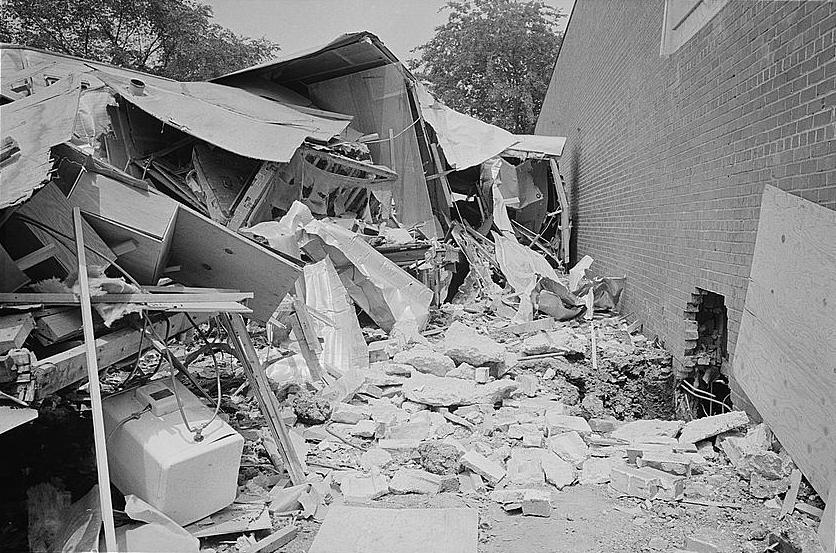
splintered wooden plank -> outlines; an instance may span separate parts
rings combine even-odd
[[[77,269],[77,261],[73,246],[73,233],[72,206],[54,183],[48,183],[27,202],[21,205],[17,213],[35,221],[39,224],[25,222],[43,245],[54,244],[56,247],[54,256],[68,273],[75,273]],[[89,266],[108,266],[117,258],[88,223],[83,222],[83,234],[88,253]]]
[[[83,344],[46,358],[40,360],[33,366],[32,375],[37,385],[37,397],[42,398],[83,380],[87,375],[86,349]],[[125,328],[97,338],[95,344],[99,367],[104,369],[130,356],[135,356],[141,340],[141,329]],[[168,332],[166,339],[175,336],[189,329],[191,325],[184,314],[177,314],[168,318],[170,324],[166,324],[164,319],[153,324],[154,331],[162,338]],[[207,319],[199,315],[192,318],[199,324]]]
[[[476,553],[478,538],[478,511],[466,508],[388,509],[335,505],[330,506],[324,522],[309,549],[310,553]]]
[[[20,348],[30,333],[35,327],[34,319],[29,312],[25,313],[9,315],[0,317],[0,354],[4,354],[12,349]]]
[[[236,231],[243,226],[249,221],[250,217],[262,201],[268,194],[269,187],[281,166],[274,162],[264,162],[253,179],[243,198],[234,209],[229,220],[228,227]]]
[[[29,279],[18,266],[15,262],[2,246],[0,246],[0,292],[12,292],[28,283]]]
[[[263,322],[267,321],[301,274],[302,262],[272,251],[181,205],[177,217],[170,253],[169,265],[180,265],[180,270],[171,274],[172,279],[186,286],[201,286],[244,290],[253,292],[253,299],[247,303],[253,310],[253,317]]]
[[[833,407],[833,399],[836,395],[836,372],[833,364],[836,357],[836,218],[836,212],[767,185],[763,194],[759,225],[742,321],[733,357],[733,375],[768,425],[819,494],[825,497],[832,482],[836,481],[836,411]]]

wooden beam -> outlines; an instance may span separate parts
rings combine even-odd
[[[79,207],[72,210],[77,249],[78,269],[82,317],[91,403],[99,494],[102,518],[104,526],[107,551],[116,553],[117,549],[110,486],[110,482],[102,406],[93,323],[83,231],[83,221]]]
[[[189,303],[201,303],[236,302],[253,298],[253,294],[249,292],[214,292],[206,294],[194,293],[186,295],[177,293],[173,294],[162,293],[154,294],[141,293],[127,294],[108,294],[91,297],[91,303],[119,303],[142,304]],[[79,305],[79,296],[73,293],[0,293],[0,303],[21,304],[75,305]]]
[[[549,161],[554,183],[561,209],[561,221],[560,225],[561,239],[561,250],[564,266],[568,267],[570,264],[570,249],[571,229],[570,208],[563,181],[557,162],[553,157]]]
[[[56,251],[55,244],[50,243],[19,259],[15,260],[16,264],[21,271],[24,271],[54,256]]]
[[[81,345],[38,361],[32,368],[32,375],[36,382],[37,398],[45,397],[85,379],[87,374],[86,347]],[[136,354],[142,340],[141,331],[133,328],[125,328],[97,338],[95,342],[96,354],[99,366],[105,368]],[[191,325],[184,314],[176,314],[166,319],[162,319],[152,324],[156,333],[167,340],[191,328]],[[193,317],[198,324],[206,321],[208,316]]]
[[[12,349],[20,348],[30,333],[35,327],[35,323],[31,314],[27,312],[26,313],[16,314],[0,317],[0,355],[6,353]]]
[[[298,485],[306,482],[306,478],[298,455],[294,448],[287,429],[282,418],[279,404],[273,393],[253,345],[247,332],[245,323],[240,315],[233,315],[221,314],[220,317],[247,376],[251,388],[255,394],[272,436],[276,442],[293,484]]]
[[[266,195],[268,187],[279,168],[278,164],[274,162],[264,162],[262,166],[253,179],[244,196],[234,209],[227,225],[231,230],[236,231],[247,223],[249,218],[260,202]]]

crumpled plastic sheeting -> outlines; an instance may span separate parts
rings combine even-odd
[[[423,117],[436,133],[445,158],[450,166],[458,170],[477,165],[499,154],[519,141],[516,136],[505,130],[449,108],[431,95],[422,84],[418,83],[416,88],[419,105]]]
[[[496,258],[502,272],[511,286],[520,298],[520,306],[512,321],[516,323],[528,322],[533,320],[533,305],[531,297],[540,277],[550,278],[555,281],[559,280],[554,269],[543,256],[520,244],[508,235],[493,232],[496,251]]]
[[[369,314],[382,329],[389,333],[396,329],[405,336],[417,335],[429,319],[429,306],[433,297],[433,292],[380,253],[353,232],[326,221],[314,221],[305,226],[305,232],[321,239],[326,252],[338,270],[343,283],[354,301]]]
[[[118,550],[122,552],[165,553],[175,551],[185,553],[198,552],[200,548],[200,541],[166,515],[134,495],[126,495],[125,513],[132,519],[141,523],[117,527],[117,538]]]
[[[370,315],[381,328],[391,334],[394,329],[406,336],[415,336],[426,324],[429,317],[429,308],[433,295],[432,291],[407,273],[376,250],[355,233],[325,220],[315,220],[307,206],[295,200],[285,216],[279,222],[264,222],[249,228],[245,232],[265,238],[271,246],[284,252],[287,240],[293,240],[315,259],[323,259],[327,255],[336,268],[342,282],[354,302]],[[320,239],[312,241],[306,239],[312,237]]]
[[[494,224],[503,232],[513,232],[513,228],[508,214],[506,206],[508,202],[503,195],[500,184],[502,184],[500,174],[503,161],[501,158],[494,158],[485,162],[482,167],[482,179],[486,178],[490,180],[492,189],[492,212]]]
[[[286,384],[295,383],[302,385],[306,382],[312,382],[313,380],[306,362],[301,354],[297,354],[279,359],[270,363],[265,366],[265,373],[270,380],[281,386]]]
[[[334,328],[315,319],[313,322],[317,335],[325,338],[320,361],[329,372],[335,371],[343,374],[352,369],[368,369],[369,359],[368,348],[357,319],[354,307],[330,259],[326,258],[319,262],[304,267],[307,306],[323,314],[335,323]]]

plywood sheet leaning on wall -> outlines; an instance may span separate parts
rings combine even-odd
[[[763,194],[758,231],[744,311],[734,357],[734,375],[765,421],[819,494],[826,498],[832,482],[836,481],[836,412],[833,408],[833,399],[836,395],[836,261],[836,212],[767,185]]]
[[[375,162],[392,168],[400,177],[393,187],[394,196],[399,219],[404,225],[411,226],[417,223],[424,223],[423,231],[430,236],[436,236],[436,231],[416,135],[405,78],[394,64],[384,66],[321,82],[310,85],[311,94],[317,105],[329,110],[355,115],[352,127],[366,134],[377,133],[383,141],[369,146]],[[391,129],[394,139],[391,144],[387,139]]]

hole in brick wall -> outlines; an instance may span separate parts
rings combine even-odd
[[[685,342],[686,346],[684,364],[689,373],[681,381],[679,388],[682,400],[681,411],[690,418],[713,415],[730,409],[727,403],[730,390],[722,368],[728,360],[728,315],[724,296],[697,287],[685,309]]]

